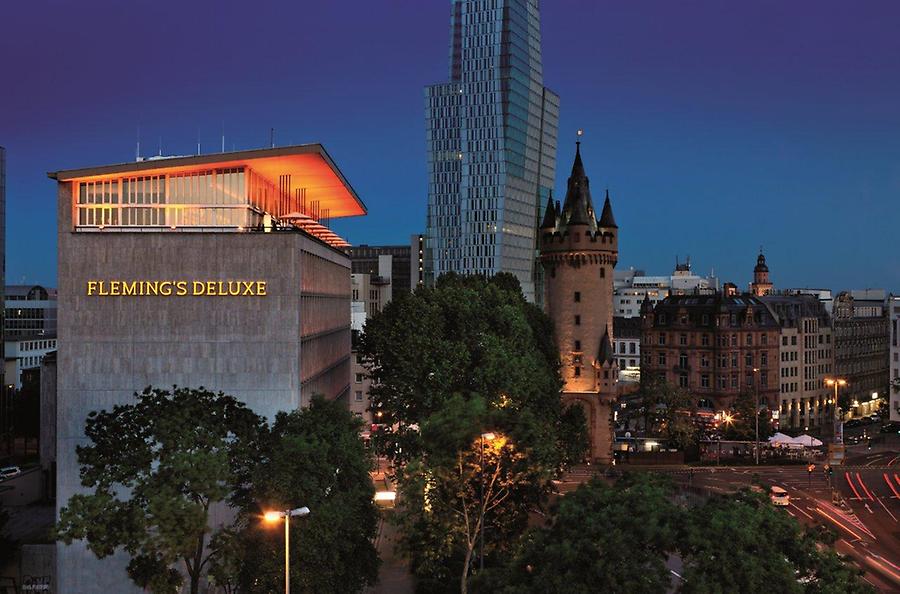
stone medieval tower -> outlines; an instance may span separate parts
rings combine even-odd
[[[591,460],[607,463],[611,460],[614,435],[612,424],[612,404],[615,398],[618,368],[613,351],[613,272],[618,256],[618,228],[615,222],[608,193],[598,221],[593,205],[589,185],[580,154],[580,143],[578,143],[564,204],[548,202],[540,229],[540,258],[544,271],[544,306],[553,323],[560,356],[564,403],[582,405],[588,422],[591,441]]]

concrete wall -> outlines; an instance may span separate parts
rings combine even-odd
[[[60,509],[80,487],[75,447],[83,441],[84,420],[89,412],[133,401],[133,393],[149,385],[164,387],[176,385],[221,390],[246,402],[251,409],[271,420],[276,412],[305,406],[314,392],[335,399],[348,391],[350,340],[350,305],[349,258],[301,233],[73,232],[71,226],[71,184],[59,184],[59,301],[57,431],[57,505]],[[209,297],[205,296],[87,296],[87,282],[102,280],[266,281],[266,296]],[[125,555],[99,561],[81,544],[59,547],[57,576],[64,592],[137,592],[125,575]]]

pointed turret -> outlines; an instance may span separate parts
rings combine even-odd
[[[552,229],[556,227],[557,217],[557,207],[555,206],[551,190],[547,205],[540,229]]]
[[[576,142],[576,154],[568,184],[565,200],[560,215],[562,224],[571,225],[586,225],[596,229],[596,221],[589,186],[589,180],[586,175],[580,152],[580,142]]]
[[[600,343],[598,356],[596,361],[598,365],[615,362],[615,358],[611,340],[609,334],[608,327]]]
[[[606,191],[606,196],[599,224],[600,227],[609,228],[618,228],[615,221],[611,205],[608,189]]]

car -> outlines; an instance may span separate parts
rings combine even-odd
[[[883,425],[880,430],[881,433],[900,433],[900,423],[896,422],[890,422],[890,423]]]
[[[0,468],[0,478],[4,479],[13,477],[22,473],[21,469],[17,466],[9,466]]]
[[[770,489],[770,499],[773,505],[778,506],[788,506],[790,503],[790,497],[786,490],[777,486],[772,486]]]

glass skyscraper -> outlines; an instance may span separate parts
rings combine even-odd
[[[554,181],[558,130],[559,97],[543,85],[539,0],[452,0],[450,56],[450,82],[425,88],[429,185],[427,278],[430,282],[446,272],[491,275],[507,271],[517,276],[528,299],[535,300],[536,229],[539,209],[547,200]]]

